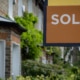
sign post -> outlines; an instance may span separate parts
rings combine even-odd
[[[76,46],[80,45],[80,0],[65,0],[67,1],[63,0],[46,0],[45,10],[44,14],[45,12],[44,17],[45,15],[44,20],[44,45],[57,46],[74,46],[78,45]]]

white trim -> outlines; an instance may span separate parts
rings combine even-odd
[[[18,16],[22,16],[23,15],[22,10],[22,0],[18,0]]]
[[[21,53],[20,44],[13,41],[11,43],[11,74],[14,78],[15,77],[13,72],[12,71],[12,55],[13,45],[15,45],[19,46],[20,54],[20,64],[19,68],[20,66],[20,71],[19,75],[21,75]]]
[[[8,0],[9,2],[8,14],[11,19],[14,20],[13,15],[13,0]]]
[[[64,47],[60,47],[61,53],[61,59],[64,59]]]
[[[20,44],[14,41],[11,41],[11,43],[16,45],[20,46]]]
[[[38,30],[42,31],[41,30],[43,25],[43,15],[41,10],[39,8],[38,17]]]
[[[78,47],[79,49],[80,52],[80,47]]]
[[[72,67],[73,65],[73,55],[71,55],[70,64]]]
[[[6,40],[0,39],[0,41],[2,41],[4,45],[4,72],[3,70],[4,74],[4,80],[5,78],[5,67],[6,59],[5,61],[6,51]]]
[[[28,12],[31,13],[33,12],[32,7],[33,3],[32,5],[32,0],[28,0]]]
[[[22,12],[25,12],[25,5],[22,5]]]

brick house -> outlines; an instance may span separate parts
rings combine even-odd
[[[12,19],[14,20],[14,16],[22,16],[24,11],[31,13],[32,13],[36,16],[38,17],[38,22],[35,27],[39,30],[41,30],[43,33],[43,4],[41,3],[45,0],[0,0],[0,15],[5,17],[7,15]]]
[[[8,77],[12,75],[19,75],[20,73],[20,68],[19,64],[20,65],[20,60],[18,60],[16,59],[20,59],[20,54],[21,53],[16,51],[20,51],[20,34],[25,30],[22,28],[17,24],[14,21],[8,20],[4,18],[6,16],[8,15],[12,20],[14,20],[14,16],[23,16],[23,12],[25,11],[31,13],[32,13],[36,16],[38,17],[38,25],[37,23],[35,27],[39,30],[43,32],[43,6],[42,2],[45,0],[0,0],[0,15],[3,16],[4,16],[4,17],[0,17],[0,42],[1,45],[0,46],[0,55],[1,55],[5,58],[1,58],[0,56],[1,61],[0,59],[1,62],[0,63],[3,65],[1,66],[0,67],[0,72],[4,72],[2,73],[0,73],[0,77],[4,78],[2,77],[5,77],[3,76]],[[46,52],[45,54],[43,50],[44,55],[42,56],[45,56],[48,61],[46,62],[53,63],[50,61],[48,60],[47,55]],[[42,61],[44,64],[44,61],[42,57]],[[2,54],[2,53],[6,54],[5,56],[3,55]],[[3,49],[5,48],[7,49],[3,50],[3,53],[2,50]],[[5,46],[1,46],[2,44]],[[2,59],[3,61],[4,63],[2,63]],[[5,61],[6,61],[8,62],[5,63]],[[18,53],[19,53],[19,54],[15,54]],[[50,59],[52,59],[51,57]],[[18,61],[19,61],[18,63],[17,61]],[[6,24],[3,24],[4,23]]]
[[[35,27],[39,30],[43,32],[43,4],[45,0],[0,0],[0,15],[2,16],[6,16],[7,15],[12,19],[14,20],[14,16],[22,16],[24,11],[31,13],[32,13],[36,16],[38,17],[38,22]]]
[[[20,48],[20,36],[23,31],[24,31],[26,30],[19,25],[13,21],[0,16],[0,78],[4,78],[3,79],[12,76],[10,75],[17,76],[21,74],[21,65],[20,67],[21,63]]]
[[[0,73],[1,71],[0,76],[1,78],[5,78],[6,76],[6,78],[13,75],[13,76],[20,75],[21,71],[20,73],[20,65],[19,67],[20,63],[20,34],[25,30],[22,28],[17,24],[13,21],[11,21],[14,20],[14,16],[23,16],[23,12],[26,11],[30,13],[32,13],[39,18],[38,24],[36,24],[36,27],[37,29],[42,31],[43,29],[42,30],[43,26],[43,14],[42,9],[39,5],[41,4],[38,2],[42,0],[39,0],[37,3],[37,0],[0,0],[0,15],[2,15],[0,17],[0,64],[3,64],[1,65],[0,66]],[[12,20],[7,20],[9,19],[3,18],[6,16],[8,15]],[[2,16],[5,16],[3,17],[1,17]],[[40,4],[37,4],[38,3]],[[2,54],[3,53],[5,54]]]
[[[7,15],[12,19],[14,20],[14,16],[22,16],[24,11],[26,11],[30,13],[32,13],[36,16],[38,17],[38,25],[37,23],[35,27],[39,30],[43,32],[43,4],[45,0],[0,0],[0,15],[2,16],[6,16]],[[60,47],[62,53],[61,58],[63,59],[64,58],[64,54],[65,50],[64,48],[66,47],[61,46],[63,47]],[[47,56],[46,52],[43,56],[45,56],[46,57]],[[42,58],[42,62],[45,62],[45,60],[43,59]],[[46,56],[45,55],[46,53]],[[45,58],[46,59],[48,58]]]

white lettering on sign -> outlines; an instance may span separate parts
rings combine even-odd
[[[72,24],[80,24],[80,22],[76,22],[75,19],[75,14],[73,14],[72,17],[73,17],[72,20]]]
[[[55,25],[59,24],[59,20],[58,19],[59,15],[58,14],[54,14],[53,16],[52,14],[52,20],[55,20],[51,23]]]
[[[64,24],[69,24],[71,20],[70,16],[67,14],[63,14],[60,18],[61,23]],[[67,19],[67,21],[65,23],[64,20],[65,16]]]
[[[70,24],[70,22],[72,22],[72,24],[80,24],[80,21],[76,21],[76,17],[75,14],[71,14],[73,15],[71,16],[68,14],[64,14],[60,16],[60,20],[59,17],[59,15],[57,14],[53,14],[51,17],[52,21],[51,24],[55,25],[59,24],[59,22],[62,24],[67,25],[65,24]],[[67,20],[65,22],[64,19],[66,16]],[[73,21],[71,21],[71,20],[72,20]]]

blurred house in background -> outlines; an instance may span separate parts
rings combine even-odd
[[[25,11],[29,13],[33,13],[34,15],[38,17],[38,23],[36,24],[36,28],[39,30],[43,31],[43,8],[44,0],[0,0],[0,15],[6,17],[4,16],[8,16],[13,20],[14,20],[14,16],[23,16],[23,12],[25,12]]]

